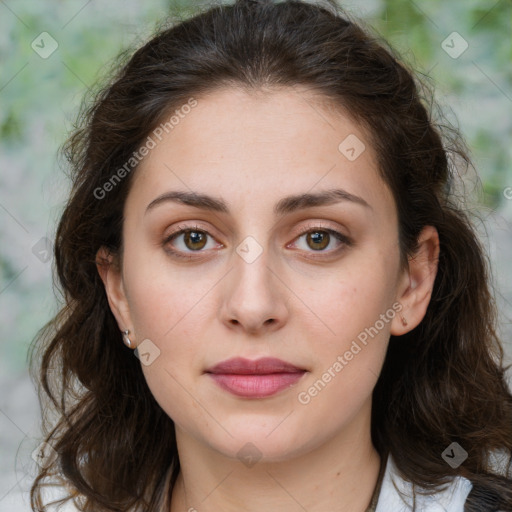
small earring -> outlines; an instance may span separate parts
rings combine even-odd
[[[408,324],[407,320],[405,319],[403,315],[400,315],[403,326],[407,326]]]
[[[131,347],[131,341],[128,336],[128,335],[130,332],[129,330],[125,330],[124,332],[123,330],[123,340],[126,346],[128,346],[130,349]]]

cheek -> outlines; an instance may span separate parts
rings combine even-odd
[[[131,314],[138,337],[150,338],[158,344],[167,344],[173,340],[179,331],[181,338],[187,338],[188,334],[187,328],[198,314],[201,304],[211,287],[209,281],[198,276],[198,273],[170,263],[166,259],[166,255],[155,252],[141,250],[138,252],[134,251],[130,261],[126,262],[127,290]]]
[[[347,260],[346,264],[331,276],[321,289],[309,294],[312,299],[313,309],[317,316],[308,316],[311,320],[308,325],[302,325],[302,331],[310,333],[310,344],[309,351],[314,359],[313,372],[301,388],[306,394],[302,403],[310,401],[315,403],[318,408],[327,407],[341,400],[345,405],[338,413],[343,414],[350,410],[355,411],[358,407],[371,393],[379,375],[386,353],[392,321],[396,313],[392,306],[394,302],[395,275],[394,270],[395,261],[392,256],[369,251],[367,255],[360,253],[356,259]]]
[[[339,277],[336,286],[332,285],[324,295],[318,295],[322,321],[329,327],[327,335],[326,328],[322,329],[323,335],[311,337],[309,351],[314,360],[311,374],[297,391],[298,407],[303,409],[303,428],[312,431],[316,428],[317,418],[323,418],[323,424],[326,431],[336,431],[340,425],[348,425],[370,398],[378,378],[386,353],[391,321],[395,313],[391,305],[388,283],[382,276],[382,269],[374,268],[373,272],[355,273],[350,276]],[[313,330],[305,327],[308,332]]]
[[[340,350],[349,341],[357,336],[361,331],[374,325],[377,320],[390,309],[393,303],[395,286],[392,269],[385,258],[378,259],[372,256],[366,257],[362,256],[349,262],[341,268],[331,273],[328,279],[320,280],[317,287],[306,292],[307,301],[322,327],[322,336],[317,337],[320,342],[324,341],[325,346],[330,347],[336,346]],[[384,330],[390,330],[387,321]]]
[[[167,414],[174,419],[179,416],[180,411],[191,409],[190,396],[183,390],[189,387],[190,374],[201,367],[201,349],[200,322],[197,317],[202,316],[201,309],[205,304],[204,298],[208,291],[205,283],[182,270],[172,270],[170,265],[155,262],[144,256],[132,253],[132,259],[126,262],[127,293],[137,343],[144,342],[151,353],[150,364],[145,364],[141,356],[141,367],[148,385],[154,397]]]
[[[200,325],[201,308],[204,304],[200,299],[208,292],[195,282],[185,279],[183,275],[173,274],[167,268],[147,265],[143,268],[139,266],[130,287],[130,308],[138,341],[149,340],[154,344],[158,356],[148,365],[143,364],[141,358],[141,368],[152,395],[169,417],[180,426],[191,420],[199,424],[203,421],[201,412],[191,397],[191,377],[201,366],[201,346]]]

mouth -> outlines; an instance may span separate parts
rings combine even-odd
[[[232,358],[216,365],[205,372],[223,389],[237,396],[247,398],[265,398],[276,394],[295,385],[307,371],[292,364],[275,358],[262,358],[254,361],[243,358]]]

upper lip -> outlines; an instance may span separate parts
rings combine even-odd
[[[287,373],[302,372],[306,370],[297,367],[290,363],[274,358],[266,357],[255,360],[251,360],[240,357],[235,357],[221,362],[205,371],[208,373],[225,374],[251,374],[260,375],[278,373]]]

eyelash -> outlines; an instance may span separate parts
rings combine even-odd
[[[326,254],[336,253],[343,249],[343,246],[349,247],[353,244],[352,240],[345,235],[335,230],[316,224],[314,225],[308,225],[300,231],[294,240],[298,239],[307,234],[317,232],[325,232],[334,236],[342,244],[341,248],[336,249],[329,251],[312,251],[310,252],[328,253]],[[179,225],[179,230],[175,231],[165,238],[163,242],[163,246],[167,246],[168,243],[179,236],[189,231],[198,232],[211,236],[206,230],[202,229],[198,226],[183,226]],[[173,249],[165,249],[175,257],[183,259],[190,260],[196,256],[192,256],[193,251],[189,253],[191,255],[184,256],[181,251],[177,251]],[[313,258],[323,258],[326,256],[322,255],[320,256],[313,256]],[[201,250],[197,250],[198,253],[205,252]]]

